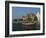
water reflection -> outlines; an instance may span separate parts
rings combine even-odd
[[[19,31],[30,30],[40,30],[40,24],[37,23],[36,25],[36,23],[31,25],[24,25],[20,23],[20,24],[13,23],[12,27],[12,31]]]

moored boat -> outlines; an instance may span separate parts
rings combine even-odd
[[[24,25],[31,25],[35,23],[33,23],[21,23]]]

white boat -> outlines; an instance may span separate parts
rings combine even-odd
[[[31,25],[35,23],[33,23],[21,23],[24,25]]]

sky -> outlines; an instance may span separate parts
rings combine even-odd
[[[40,14],[40,8],[30,7],[12,7],[12,19],[15,19],[18,15],[18,17],[25,16],[29,13],[31,13],[29,12],[35,13],[39,12]]]

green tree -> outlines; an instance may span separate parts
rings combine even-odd
[[[34,18],[34,21],[37,21],[38,19],[36,15]]]
[[[27,20],[28,22],[32,22],[32,18],[31,18],[30,14],[26,15],[28,16]]]

